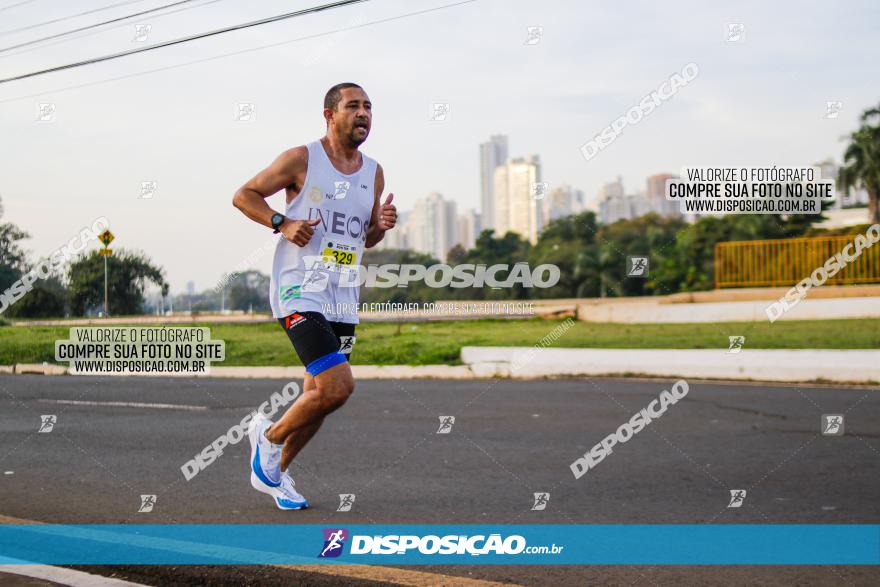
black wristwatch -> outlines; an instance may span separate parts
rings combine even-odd
[[[274,213],[271,218],[271,223],[275,233],[280,233],[280,228],[283,223],[287,218],[283,215],[278,213]]]

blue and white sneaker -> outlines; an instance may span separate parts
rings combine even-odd
[[[283,445],[277,445],[270,442],[265,436],[265,431],[273,423],[260,413],[258,411],[253,418],[248,428],[248,434],[251,446],[251,454],[250,465],[252,486],[259,491],[272,495],[282,485],[282,474],[280,470],[280,463]]]
[[[274,497],[277,508],[284,510],[294,510],[303,509],[309,507],[309,503],[307,499],[296,491],[295,487],[295,483],[292,477],[287,473],[282,473],[281,486],[278,488],[277,493]]]

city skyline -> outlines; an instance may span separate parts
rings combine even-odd
[[[313,16],[0,86],[0,124],[13,140],[0,143],[0,192],[5,210],[2,222],[14,222],[33,237],[22,243],[34,258],[47,255],[97,217],[107,216],[119,247],[144,251],[165,270],[173,292],[183,291],[190,280],[199,291],[213,286],[229,270],[261,248],[272,232],[245,219],[230,205],[233,192],[283,150],[323,135],[320,101],[329,86],[350,79],[363,85],[374,103],[374,126],[364,151],[384,165],[387,189],[401,210],[411,209],[415,200],[435,191],[455,201],[458,209],[482,210],[480,163],[476,146],[504,131],[511,155],[541,154],[543,179],[551,189],[566,183],[584,192],[590,208],[599,187],[620,173],[626,186],[642,186],[648,176],[662,172],[677,174],[683,165],[807,165],[830,158],[839,163],[846,143],[840,138],[857,128],[860,112],[877,104],[876,92],[865,83],[873,70],[856,65],[880,46],[870,22],[878,6],[863,1],[834,7],[802,6],[797,10],[759,2],[741,2],[733,15],[728,7],[685,4],[676,12],[646,1],[634,5],[645,17],[636,20],[608,6],[561,2],[552,7],[488,0],[411,16],[400,15],[439,6],[420,0],[409,3],[376,3]],[[0,57],[10,75],[131,48],[133,28],[120,25],[81,38]],[[286,2],[270,0],[251,6],[218,3],[152,20],[151,43],[285,11]],[[696,60],[700,75],[587,162],[579,148],[670,76]],[[7,30],[43,21],[43,7],[35,3],[4,11]],[[41,103],[54,105],[54,120],[38,122],[34,113]],[[743,23],[743,41],[730,42],[726,36],[729,23]],[[5,36],[9,45],[33,38],[33,30]],[[526,45],[528,27],[539,25],[543,33],[536,43]],[[267,274],[272,254],[258,258],[253,267]],[[449,105],[443,120],[431,119],[437,103]],[[71,20],[40,30],[48,35],[69,28]],[[408,73],[405,81],[389,79],[388,67]],[[252,116],[240,121],[241,105],[253,106]],[[281,196],[273,196],[268,203],[278,210]],[[840,105],[829,117],[827,103]]]

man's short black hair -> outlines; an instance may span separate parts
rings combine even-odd
[[[325,96],[324,103],[324,108],[336,111],[338,104],[341,99],[341,90],[352,88],[364,89],[357,84],[349,82],[344,82],[336,85],[329,89]]]

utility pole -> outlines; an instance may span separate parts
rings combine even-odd
[[[115,238],[112,232],[107,228],[104,232],[99,235],[99,240],[104,244],[103,248],[99,250],[99,254],[104,257],[104,267],[105,271],[104,280],[104,316],[105,318],[109,317],[108,272],[108,257],[112,255],[112,250],[108,248],[110,244]]]
[[[104,255],[104,267],[105,271],[104,280],[104,313],[105,317],[109,317],[108,300],[108,255]]]

